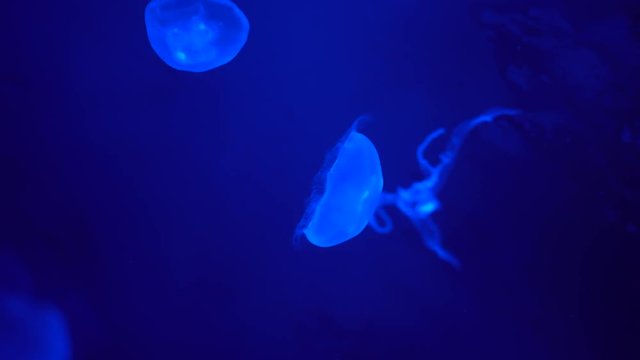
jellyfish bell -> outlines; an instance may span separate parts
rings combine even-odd
[[[178,70],[194,72],[204,72],[228,63],[240,52],[247,40],[249,31],[249,21],[241,10],[231,0],[152,0],[147,5],[145,11],[145,20],[148,38],[151,46],[160,58],[168,65]]]
[[[33,283],[25,265],[13,252],[1,251],[0,256],[0,359],[5,360],[70,360],[72,351],[71,336],[66,317],[58,307],[29,295],[32,291]]]
[[[17,293],[8,293],[0,291],[0,359],[45,360],[71,360],[71,351],[70,336],[65,317],[57,308],[52,305],[38,301],[26,295]]]
[[[383,179],[381,166],[377,150],[372,142],[364,135],[358,131],[357,127],[362,118],[360,118],[330,153],[327,159],[326,164],[316,178],[317,189],[313,193],[308,207],[296,231],[296,235],[300,236],[304,235],[309,242],[320,247],[331,247],[346,241],[356,236],[367,226],[379,204],[383,186]]]

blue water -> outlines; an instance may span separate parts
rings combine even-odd
[[[146,1],[5,1],[0,12],[0,180],[0,292],[19,293],[55,307],[67,323],[73,359],[638,359],[640,219],[640,89],[640,8],[632,1],[473,1],[326,0],[321,2],[235,0],[252,25],[248,41],[233,60],[208,72],[179,72],[161,61],[149,44],[144,21]],[[482,125],[468,135],[438,196],[440,209],[432,215],[446,247],[464,265],[458,271],[424,247],[419,231],[398,211],[389,208],[395,231],[383,236],[367,228],[360,235],[335,247],[293,246],[290,239],[303,213],[313,180],[325,156],[359,115],[371,117],[364,130],[379,152],[386,192],[424,180],[414,152],[426,135],[439,128],[450,129],[496,106],[522,109],[523,115]],[[444,139],[425,155],[433,162],[447,144]]]

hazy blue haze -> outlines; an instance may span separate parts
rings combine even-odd
[[[4,1],[0,13],[0,159],[2,166],[0,198],[0,292],[19,293],[55,307],[66,320],[74,359],[560,359],[639,359],[639,334],[640,172],[640,9],[634,1],[527,1],[415,0],[235,1],[251,23],[249,38],[231,62],[207,72],[178,71],[164,63],[150,46],[145,21],[146,1]],[[359,115],[371,117],[364,131],[378,151],[387,192],[425,179],[416,158],[416,148],[434,129],[449,129],[494,107],[518,108],[523,114],[479,126],[467,136],[437,197],[441,209],[429,216],[440,230],[445,248],[464,266],[458,271],[426,248],[414,224],[393,207],[387,211],[395,229],[386,236],[366,228],[358,237],[333,247],[293,246],[290,238],[304,211],[311,184],[326,154]],[[432,144],[425,157],[433,163],[448,144],[444,136]]]

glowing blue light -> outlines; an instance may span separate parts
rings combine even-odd
[[[62,314],[53,306],[38,302],[24,295],[0,293],[0,359],[41,360],[71,360],[71,347],[66,322]]]
[[[145,19],[148,36],[151,46],[160,58],[168,65],[178,70],[197,72],[207,71],[225,64],[232,60],[239,52],[246,42],[249,31],[249,21],[240,9],[231,0],[153,0],[147,4],[145,12]]]
[[[304,234],[309,241],[315,245],[323,247],[333,246],[348,240],[359,234],[367,225],[379,203],[383,185],[382,171],[378,154],[374,145],[367,137],[357,131],[359,118],[330,154],[325,166],[317,176],[316,180],[318,185],[305,214],[296,231],[297,236]]]

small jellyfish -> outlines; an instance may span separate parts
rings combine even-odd
[[[383,185],[382,171],[378,154],[374,145],[367,137],[358,131],[358,124],[365,118],[359,118],[329,154],[323,168],[316,177],[316,185],[305,214],[298,226],[296,232],[296,238],[303,235],[314,245],[322,247],[328,247],[336,245],[355,237],[366,227],[379,203]]]
[[[22,294],[2,292],[0,296],[0,359],[43,360],[71,360],[71,351],[70,338],[65,318],[59,310],[51,305],[42,303]]]
[[[145,19],[148,36],[151,46],[160,58],[168,65],[178,70],[194,72],[204,72],[228,63],[237,55],[247,41],[249,30],[249,21],[241,10],[231,0],[153,0],[147,4],[145,11]]]
[[[426,136],[416,151],[417,160],[425,178],[405,188],[399,187],[395,193],[382,192],[383,179],[377,152],[374,145],[363,135],[354,126],[337,146],[329,160],[329,169],[327,173],[321,172],[318,178],[318,187],[324,190],[316,193],[312,196],[310,205],[298,227],[297,234],[304,234],[311,243],[324,247],[336,245],[356,236],[368,225],[379,233],[386,234],[393,230],[393,224],[385,209],[389,205],[395,206],[410,219],[420,234],[425,245],[440,258],[456,268],[460,268],[460,261],[442,246],[441,234],[431,215],[441,207],[437,196],[449,173],[464,139],[471,130],[480,124],[493,121],[496,117],[517,115],[519,111],[511,109],[494,109],[461,124],[455,129],[437,165],[430,163],[425,156],[426,150],[433,141],[446,133],[444,129],[438,129]]]

